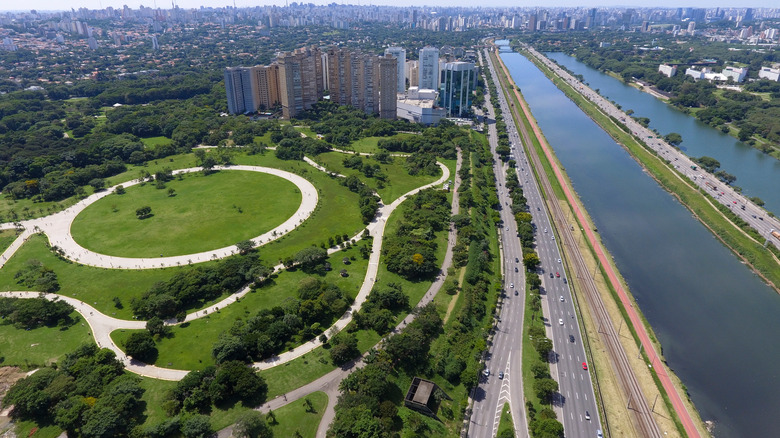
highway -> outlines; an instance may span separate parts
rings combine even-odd
[[[583,366],[587,361],[580,333],[580,327],[573,304],[561,253],[542,197],[525,155],[514,123],[508,122],[507,127],[512,147],[512,156],[517,162],[516,172],[537,228],[536,249],[541,261],[538,273],[542,279],[542,303],[548,337],[553,340],[554,350],[550,358],[551,374],[560,385],[554,403],[554,407],[568,437],[597,437],[597,431],[602,429],[590,374]],[[522,323],[525,293],[521,248],[514,219],[509,208],[511,201],[505,187],[505,175],[509,168],[500,161],[496,153],[497,137],[494,124],[488,124],[489,137],[494,156],[500,201],[504,207],[501,212],[504,227],[501,239],[505,278],[505,294],[495,335],[486,362],[486,367],[490,372],[489,376],[483,376],[477,391],[469,437],[495,437],[501,408],[506,400],[510,403],[518,436],[527,436],[527,421],[517,418],[524,413],[520,368],[522,341]],[[500,84],[495,80],[502,112],[510,121],[511,115]],[[487,65],[494,78],[498,78],[491,62],[483,60],[482,65]],[[487,97],[488,116],[494,121],[494,112]],[[504,372],[504,379],[497,379],[498,372]]]
[[[598,334],[605,348],[623,394],[623,399],[626,403],[627,411],[630,415],[636,436],[658,437],[662,436],[651,410],[620,342],[610,316],[607,312],[591,272],[579,250],[580,243],[575,239],[573,226],[558,202],[551,202],[549,206],[555,221],[559,225],[556,231],[561,236],[565,246],[569,248],[568,254],[570,258],[568,267],[575,276],[580,289],[577,297],[584,300],[587,304],[595,324],[599,327]],[[623,304],[628,312],[631,323],[639,333],[640,339],[656,369],[663,368],[636,313],[628,299],[604,253],[596,241],[592,230],[586,228],[582,230],[596,250],[596,255],[606,272],[610,282],[617,290]],[[562,187],[565,195],[580,223],[584,224],[588,223],[576,201],[572,192],[563,180],[562,172],[554,162],[551,150],[535,122],[531,119],[531,128],[540,142],[544,154],[552,164],[555,175]],[[676,410],[682,419],[690,436],[699,436],[692,424],[674,389],[668,381],[668,376],[664,373],[658,373],[668,394],[669,392]],[[545,173],[539,173],[539,179],[549,200],[557,198]],[[532,119],[529,109],[515,89],[514,93],[520,102],[521,108],[511,107],[519,113],[521,109],[527,118]],[[533,152],[530,158],[537,168],[542,168],[537,152]],[[530,142],[530,134],[524,127],[521,132],[526,142]]]
[[[720,181],[713,175],[700,168],[698,164],[678,149],[667,143],[654,132],[640,124],[608,100],[574,77],[560,66],[531,47],[524,45],[526,49],[582,95],[595,104],[606,114],[613,117],[621,122],[629,129],[632,134],[642,140],[661,157],[669,161],[678,172],[686,177],[689,182],[701,188],[722,204],[726,206],[749,224],[771,243],[780,249],[780,239],[771,235],[771,231],[780,230],[780,221],[775,217],[769,216],[766,211],[728,185]]]

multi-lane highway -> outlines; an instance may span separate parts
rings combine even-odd
[[[633,135],[641,139],[660,156],[668,160],[675,169],[687,177],[690,182],[700,187],[744,220],[760,233],[763,237],[776,246],[780,248],[780,240],[770,233],[775,230],[780,230],[780,221],[775,217],[769,216],[765,210],[758,206],[746,197],[702,169],[686,155],[666,142],[655,133],[627,115],[614,104],[594,91],[551,60],[529,46],[524,46],[530,53],[542,62],[583,96],[598,106],[604,113],[621,121],[630,131]]]
[[[524,414],[520,364],[521,359],[522,325],[525,291],[521,249],[514,219],[508,206],[512,203],[505,188],[506,171],[515,171],[522,187],[537,229],[536,249],[541,261],[539,273],[542,278],[542,300],[548,336],[553,340],[554,351],[551,357],[551,373],[560,385],[554,404],[559,419],[564,425],[566,437],[597,437],[597,431],[602,430],[590,375],[587,369],[588,363],[581,340],[580,328],[574,308],[561,254],[544,202],[522,147],[520,137],[513,123],[509,122],[507,128],[512,147],[512,157],[518,164],[514,170],[502,164],[495,152],[497,137],[494,124],[489,124],[489,137],[496,164],[496,173],[500,201],[505,208],[500,211],[504,226],[501,237],[505,276],[505,294],[496,331],[486,364],[489,375],[484,377],[477,391],[469,437],[489,437],[495,435],[501,407],[505,401],[510,403],[518,436],[528,436],[525,418],[517,418]],[[496,82],[500,105],[505,116],[511,121],[511,113],[500,84]],[[488,66],[494,78],[498,77],[488,57],[484,57],[482,64]],[[493,110],[487,97],[489,117],[493,119]],[[502,371],[504,379],[497,378]]]

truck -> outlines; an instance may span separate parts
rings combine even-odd
[[[691,165],[690,168],[695,171],[697,170],[697,166],[695,165]]]
[[[707,181],[706,180],[705,185],[713,190],[717,190],[717,188],[714,184],[709,181]]]
[[[776,231],[772,230],[774,231],[771,231],[772,236],[773,236],[779,240],[780,240],[780,232]]]

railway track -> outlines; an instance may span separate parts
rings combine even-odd
[[[558,202],[546,173],[538,170],[537,178],[544,192],[553,222],[557,225],[556,230],[566,249],[565,251],[569,268],[579,281],[581,295],[587,302],[594,320],[599,328],[599,332],[626,400],[626,404],[637,436],[659,438],[663,436],[649,408],[638,381],[621,344],[594,280],[578,248],[577,242],[570,229],[571,225]],[[532,145],[530,134],[523,123],[518,123],[519,132],[523,139],[527,154],[533,162],[536,169],[543,169],[541,161]],[[529,109],[518,95],[518,99],[527,119],[533,124]],[[517,106],[510,106],[516,121],[522,120]],[[508,71],[503,71],[508,77]],[[544,140],[539,138],[540,144]]]

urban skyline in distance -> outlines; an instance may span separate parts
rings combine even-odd
[[[696,7],[706,8],[725,7],[779,8],[776,0],[751,0],[747,3],[733,0],[689,0],[682,4],[677,0],[656,0],[649,4],[643,0],[536,0],[521,4],[511,0],[490,0],[481,4],[480,7],[513,8],[523,8],[534,7],[545,8],[568,7],[655,7],[663,8]],[[109,7],[120,9],[126,5],[136,10],[139,6],[166,9],[170,8],[172,3],[167,0],[76,0],[65,3],[59,0],[31,0],[20,4],[0,6],[0,12],[37,10],[42,11],[53,11],[83,8],[92,9],[103,9]],[[298,3],[311,4],[321,6],[333,3],[343,5],[416,7],[473,7],[473,2],[462,0],[426,0],[422,3],[412,0],[389,1],[385,0],[354,0],[348,1],[318,0],[298,1]],[[294,2],[277,0],[174,0],[173,3],[180,8],[190,9],[204,7],[223,7],[235,5],[240,8],[262,6],[283,6]],[[24,8],[14,7],[23,4]]]

